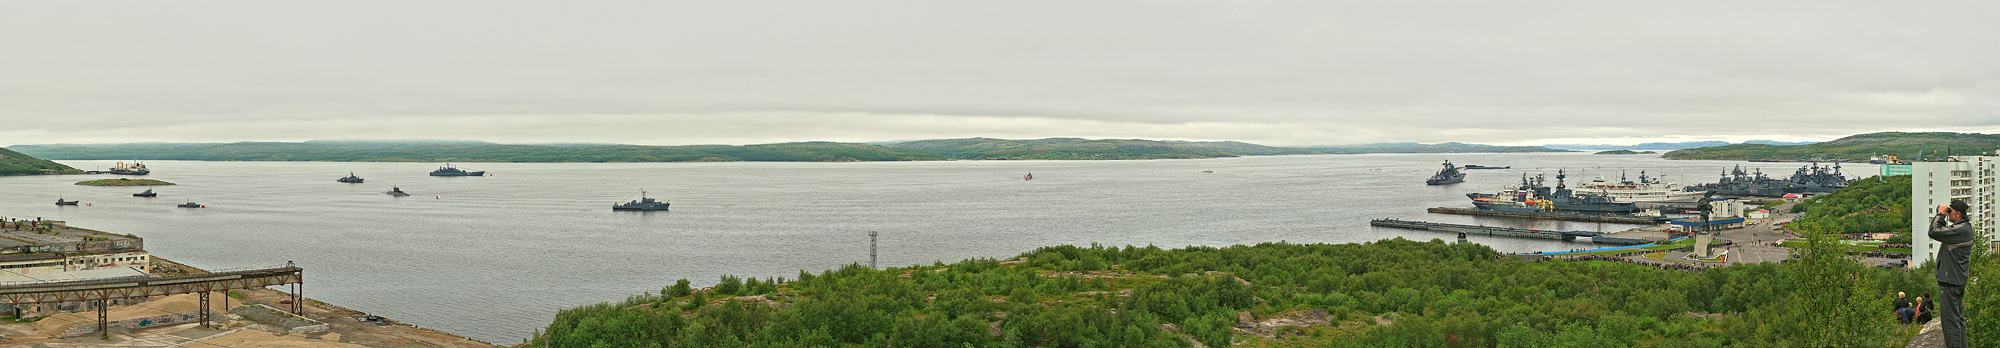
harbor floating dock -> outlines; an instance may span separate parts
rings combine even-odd
[[[1652,225],[1660,223],[1659,219],[1631,216],[1604,215],[1567,212],[1521,213],[1487,211],[1477,209],[1442,207],[1435,207],[1426,211],[1433,213],[1511,217],[1533,219],[1544,219],[1591,222],[1597,222]]]
[[[1457,233],[1520,237],[1567,240],[1573,240],[1578,237],[1596,237],[1606,235],[1602,232],[1576,231],[1548,231],[1517,228],[1484,226],[1387,219],[1376,219],[1371,221],[1371,226],[1387,227]]]

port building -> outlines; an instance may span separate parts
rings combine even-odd
[[[0,219],[0,286],[62,281],[101,280],[150,276],[152,258],[144,248],[143,238],[72,227],[61,221],[34,219]],[[17,318],[31,317],[52,314],[58,311],[70,311],[94,308],[94,303],[85,301],[13,306],[0,303],[0,312],[10,313]],[[111,305],[117,305],[138,300],[118,300]]]

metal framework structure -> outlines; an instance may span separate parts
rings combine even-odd
[[[108,338],[108,300],[179,294],[198,293],[201,306],[200,314],[203,327],[209,325],[208,306],[210,292],[254,288],[278,285],[292,285],[292,314],[302,314],[302,269],[288,263],[286,267],[267,269],[161,277],[60,282],[7,286],[0,286],[0,303],[22,304],[83,301],[93,302],[97,307],[99,330],[103,337]]]

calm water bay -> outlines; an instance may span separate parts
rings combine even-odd
[[[1642,170],[1682,183],[1712,182],[1728,165],[1745,164],[1782,177],[1803,164],[1660,160],[1652,157],[1561,154],[1413,154],[1255,157],[1203,160],[1111,161],[977,161],[878,163],[465,163],[461,166],[491,172],[491,177],[428,177],[438,163],[223,162],[147,161],[154,178],[180,184],[157,188],[159,198],[130,197],[144,188],[75,186],[71,183],[110,175],[0,177],[0,217],[63,219],[79,227],[143,236],[154,255],[213,270],[276,267],[293,260],[306,269],[306,296],[383,316],[502,344],[516,343],[548,323],[556,309],[624,298],[687,278],[699,286],[713,285],[722,274],[772,278],[868,261],[868,231],[880,231],[880,264],[891,266],[1014,256],[1041,246],[1067,244],[1213,246],[1283,241],[1295,243],[1352,243],[1399,237],[1428,240],[1449,234],[1368,227],[1371,217],[1540,228],[1615,231],[1631,226],[1590,223],[1536,222],[1425,213],[1427,206],[1471,206],[1462,193],[1519,182],[1520,176],[1569,168],[1572,182]],[[1514,166],[1512,170],[1473,170],[1466,184],[1428,187],[1422,183],[1447,158],[1460,165]],[[1586,243],[1474,236],[1473,240],[1507,252],[1588,248]],[[672,212],[611,212],[611,203],[636,199],[642,188],[673,203]],[[112,161],[62,161],[80,169],[110,168]],[[1848,164],[1849,175],[1876,173],[1874,165]],[[363,185],[334,182],[351,171],[368,180]],[[60,208],[51,203],[60,196],[92,205]],[[383,195],[393,184],[414,195],[400,198]],[[173,205],[190,200],[209,206],[184,210]]]

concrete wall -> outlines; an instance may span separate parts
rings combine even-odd
[[[235,307],[230,310],[231,314],[239,315],[249,320],[287,330],[286,334],[295,334],[325,332],[329,330],[328,325],[317,321],[267,306],[259,304]]]
[[[134,330],[173,325],[190,322],[199,322],[199,311],[190,311],[190,312],[167,314],[141,318],[113,321],[108,324],[114,331],[121,329],[126,330]],[[59,338],[77,337],[97,333],[98,324],[93,322],[70,327],[60,334]],[[209,310],[210,320],[218,320],[223,314]]]

